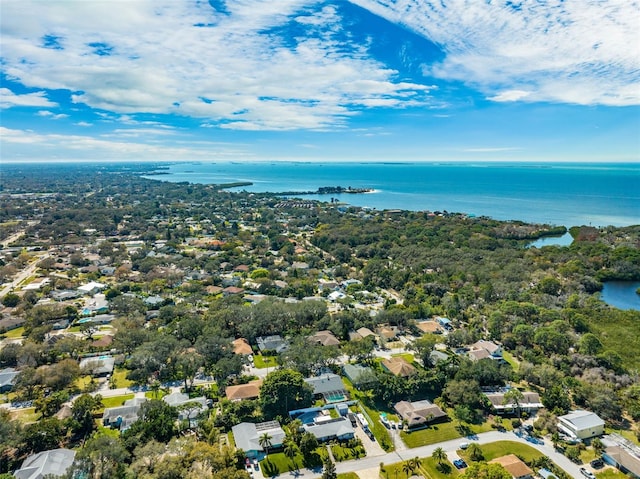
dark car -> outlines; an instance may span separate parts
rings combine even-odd
[[[466,462],[462,459],[457,459],[453,461],[454,466],[458,469],[466,468],[467,466]]]
[[[590,464],[594,469],[599,469],[603,467],[604,466],[604,462],[603,460],[598,458],[591,461]]]

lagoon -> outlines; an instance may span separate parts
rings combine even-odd
[[[541,248],[545,246],[569,246],[573,243],[573,238],[569,232],[568,232],[561,236],[549,236],[540,238],[533,242],[528,245],[529,249],[531,247]]]
[[[640,286],[640,281],[608,281],[603,283],[603,288],[601,292],[601,299],[609,305],[624,310],[636,310],[640,311],[640,296],[635,292]]]

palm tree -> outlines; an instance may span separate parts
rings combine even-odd
[[[410,459],[409,461],[405,461],[402,466],[402,470],[407,475],[407,479],[414,471],[414,467],[413,463]]]
[[[600,439],[596,437],[591,442],[591,444],[596,455],[599,457],[602,455],[605,450],[605,447],[603,443]]]
[[[503,400],[504,405],[512,404],[516,407],[518,414],[518,418],[522,417],[521,416],[521,403],[525,397],[522,392],[516,388],[512,388],[504,393]]]
[[[417,456],[410,460],[411,464],[412,463],[414,471],[418,471],[421,465],[420,458]]]
[[[297,470],[297,465],[295,461],[295,458],[299,450],[295,443],[293,441],[289,440],[285,442],[284,449],[283,451],[285,456],[291,460],[294,466]]]
[[[468,452],[470,459],[477,462],[482,460],[484,458],[483,453],[481,448],[477,443],[473,442],[469,445],[468,450]]]
[[[432,454],[432,458],[435,459],[441,466],[442,462],[447,458],[446,453],[442,447],[439,447],[434,450]]]
[[[268,450],[272,445],[272,441],[271,443],[272,438],[267,431],[259,437],[259,445],[263,448],[265,449],[265,455],[268,456]]]

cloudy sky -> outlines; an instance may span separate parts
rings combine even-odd
[[[0,0],[1,55],[0,116],[1,161],[56,160],[427,160],[640,161],[640,2],[636,0],[361,0],[318,1],[308,0],[40,0]]]

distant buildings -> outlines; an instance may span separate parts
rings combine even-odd
[[[20,373],[16,369],[12,368],[7,368],[0,370],[0,393],[4,393],[8,392],[12,389],[16,376]]]

